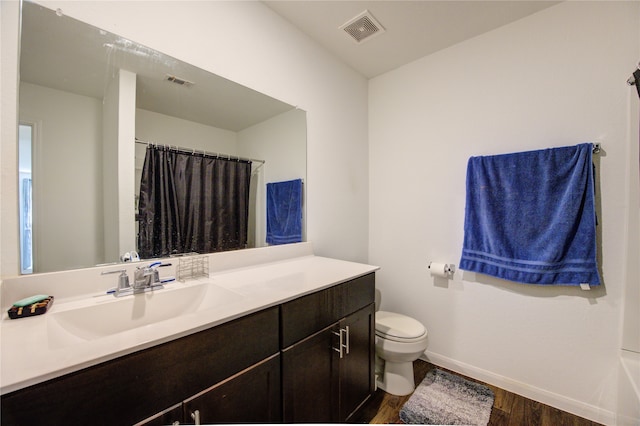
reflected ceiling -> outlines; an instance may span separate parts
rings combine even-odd
[[[291,106],[262,94],[158,52],[78,21],[61,16],[51,22],[52,10],[25,1],[23,7],[29,11],[24,14],[21,51],[21,81],[102,99],[109,74],[116,66],[137,73],[137,107],[144,109],[236,132],[290,110]],[[195,83],[190,86],[167,82],[167,76],[174,76]]]

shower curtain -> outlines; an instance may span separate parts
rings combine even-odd
[[[156,146],[147,146],[140,187],[138,250],[142,258],[162,257],[184,253],[207,253],[245,248],[247,243],[249,188],[251,173],[251,161],[232,160]]]

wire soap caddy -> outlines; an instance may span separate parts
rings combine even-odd
[[[184,282],[188,279],[193,279],[202,277],[209,278],[209,264],[207,256],[186,256],[179,259],[176,273],[178,281]]]

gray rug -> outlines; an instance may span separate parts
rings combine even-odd
[[[406,424],[469,425],[480,425],[484,426],[488,424],[494,399],[494,394],[487,386],[470,381],[463,378],[438,369],[433,369],[427,373],[426,377],[417,387],[413,394],[400,410],[400,419]]]

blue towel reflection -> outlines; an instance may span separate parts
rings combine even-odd
[[[301,179],[295,180],[272,183],[267,184],[267,231],[266,242],[273,245],[302,242],[302,205],[303,183]]]
[[[473,157],[469,159],[467,171],[467,191],[463,249],[460,265],[461,269],[483,273],[504,279],[524,283],[577,285],[581,283],[600,284],[596,259],[596,224],[594,194],[594,182],[591,143],[574,146],[492,156]]]

